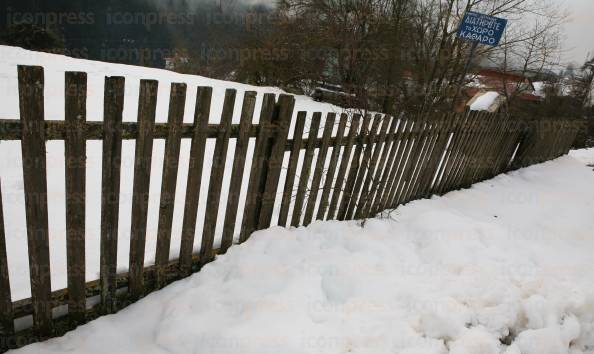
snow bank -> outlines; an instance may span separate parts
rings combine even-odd
[[[297,353],[508,354],[529,354],[594,353],[594,217],[594,173],[572,157],[563,158],[510,173],[440,197],[412,202],[380,218],[369,220],[363,225],[359,222],[316,222],[305,228],[274,228],[258,232],[246,243],[232,248],[200,272],[148,296],[117,314],[100,318],[60,338],[22,348],[14,353],[175,353],[236,354]]]

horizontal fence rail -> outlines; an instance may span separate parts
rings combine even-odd
[[[46,120],[44,113],[44,76],[42,67],[18,66],[20,119],[0,119],[0,140],[20,140],[22,152],[24,188],[31,290],[31,298],[11,301],[0,183],[0,332],[3,351],[58,335],[103,314],[113,313],[153,291],[194,272],[234,245],[234,235],[239,234],[239,242],[245,242],[252,232],[277,224],[281,226],[303,226],[317,220],[339,220],[362,219],[413,200],[465,187],[503,172],[556,158],[568,152],[580,127],[575,121],[564,119],[519,120],[504,114],[471,111],[443,114],[434,113],[417,116],[345,113],[297,112],[293,123],[295,99],[289,95],[264,94],[257,124],[253,123],[257,93],[249,91],[244,94],[239,124],[231,124],[237,93],[232,88],[225,91],[220,123],[209,124],[213,88],[198,86],[193,123],[182,123],[188,87],[182,83],[171,84],[167,123],[155,123],[158,81],[141,79],[136,122],[123,122],[124,77],[105,77],[103,122],[86,122],[87,75],[80,72],[66,72],[65,77],[65,116],[63,120]],[[51,291],[45,146],[47,140],[63,140],[65,145],[66,226],[67,288]],[[102,140],[100,277],[90,282],[85,279],[85,218],[86,140]],[[118,224],[122,146],[122,140],[135,140],[135,155],[130,238],[129,271],[117,273]],[[144,265],[152,149],[154,139],[165,139],[154,266]],[[191,141],[179,256],[176,260],[169,258],[181,139]],[[222,184],[231,139],[235,141],[228,188]],[[205,157],[212,160],[206,195],[200,195]],[[225,210],[220,247],[214,244],[220,209]],[[15,332],[14,321],[29,317],[33,318],[30,327]],[[197,218],[205,221],[200,239],[195,240]],[[239,209],[242,185],[245,185],[245,208]],[[204,215],[197,214],[201,199],[207,204]],[[208,139],[214,142],[214,151],[207,150]],[[199,253],[192,252],[195,241],[200,245]],[[254,141],[253,153],[248,148],[250,140]],[[249,178],[244,182],[244,172],[249,172]]]

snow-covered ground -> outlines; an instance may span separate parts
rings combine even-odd
[[[364,222],[316,222],[305,228],[273,228],[255,233],[247,243],[235,247],[199,272],[150,295],[117,314],[100,318],[62,337],[23,348],[15,353],[181,353],[230,354],[303,353],[496,354],[561,354],[594,353],[594,172],[572,157],[561,158],[513,172],[440,197],[412,202],[384,216]]]
[[[570,151],[569,155],[582,162],[588,165],[594,165],[594,148],[590,148],[588,149],[584,149],[574,150]]]

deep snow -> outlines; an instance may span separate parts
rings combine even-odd
[[[426,200],[415,201],[367,222],[316,222],[305,228],[273,228],[255,233],[248,242],[232,248],[200,272],[150,295],[117,314],[100,318],[60,338],[22,348],[14,353],[193,353],[296,354],[301,353],[504,354],[531,354],[594,353],[594,217],[594,172],[572,157],[562,158],[500,176],[463,190]]]

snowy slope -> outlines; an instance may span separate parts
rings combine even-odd
[[[58,55],[29,51],[14,47],[0,46],[0,119],[19,119],[17,65],[40,65],[44,67],[45,79],[45,115],[47,120],[62,120],[64,115],[64,71],[83,71],[88,73],[87,121],[101,121],[103,114],[103,84],[105,76],[126,76],[124,112],[124,121],[136,121],[139,84],[139,79],[155,79],[159,81],[159,91],[156,118],[157,122],[166,122],[170,86],[171,82],[185,82],[188,86],[184,122],[192,123],[197,86],[212,86],[213,90],[210,121],[215,123],[219,122],[225,88],[235,88],[237,92],[233,121],[238,124],[244,91],[249,90],[257,91],[256,111],[254,115],[254,123],[258,120],[263,93],[283,93],[281,89],[269,87],[258,87],[197,76],[180,74],[165,70],[76,59]],[[0,142],[0,178],[2,188],[9,268],[13,300],[29,297],[30,291],[20,142],[14,141]],[[66,288],[65,198],[64,159],[64,145],[62,141],[50,141],[47,145],[47,154],[49,226],[52,290]],[[97,279],[99,275],[101,155],[101,141],[88,141],[87,145],[86,228],[86,281]],[[134,141],[123,141],[118,256],[118,271],[126,271],[128,267],[129,239],[134,158]],[[164,144],[164,140],[155,140],[153,150],[145,264],[154,264]],[[178,258],[189,157],[190,139],[182,139],[170,255],[171,259]],[[343,112],[341,108],[328,104],[316,102],[305,96],[296,96],[295,111]],[[206,196],[212,160],[209,155],[214,149],[214,141],[208,141],[200,195]],[[225,206],[235,143],[231,140],[228,153],[220,205]],[[199,248],[206,200],[203,196],[199,206],[194,247]],[[220,209],[215,244],[218,244],[224,218],[224,208]],[[244,197],[248,185],[244,183],[241,192],[238,219],[241,223]],[[253,142],[248,149],[244,181],[248,180]]]
[[[14,353],[118,353],[291,354],[311,353],[492,354],[561,354],[594,353],[594,217],[594,173],[582,163],[570,157],[563,158],[510,173],[440,197],[412,202],[381,218],[368,220],[363,226],[358,222],[317,222],[306,228],[290,229],[274,228],[258,232],[246,243],[233,248],[201,271],[145,298],[117,314],[100,318],[62,337],[24,348]]]

